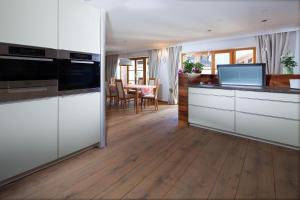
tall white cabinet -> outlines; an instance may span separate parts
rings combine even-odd
[[[99,142],[100,138],[100,92],[93,92],[95,93],[77,94],[59,97],[59,157],[62,157],[72,153]]]
[[[0,0],[0,25],[1,29],[0,34],[0,42],[35,46],[53,48],[57,48],[58,34],[57,36],[58,25],[57,27],[58,7],[58,0]]]
[[[57,159],[57,143],[58,137],[57,132],[58,120],[57,122],[58,108],[58,97],[50,97],[52,98],[47,98],[24,101],[20,102],[2,103],[0,105],[0,159],[1,157],[0,166],[0,181],[11,177],[49,162]]]
[[[1,28],[0,35],[0,42],[26,45],[76,51],[100,54],[100,9],[94,7],[80,0],[0,0],[0,24]]]
[[[100,10],[85,3],[80,0],[59,0],[59,39],[58,48],[60,49],[94,53],[100,54]]]

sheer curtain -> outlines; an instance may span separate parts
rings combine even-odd
[[[153,78],[157,78],[158,74],[159,68],[161,64],[162,50],[154,49],[156,50],[151,50],[149,53],[149,77]]]
[[[266,63],[266,70],[267,74],[282,74],[281,60],[281,56],[285,55],[289,53],[290,55],[294,55],[295,51],[295,46],[292,41],[293,41],[292,37],[295,37],[295,32],[281,32],[283,33],[265,34],[267,35],[256,36],[257,56],[257,62],[260,63]]]
[[[110,55],[106,56],[106,81],[110,82],[111,78],[115,77],[117,67],[118,63],[119,56],[117,55]]]
[[[182,47],[180,46],[174,46],[176,47],[172,47],[168,48],[168,65],[167,63],[168,68],[169,86],[169,92],[168,103],[171,104],[177,104],[178,96],[178,67],[180,63],[180,53],[182,49]]]

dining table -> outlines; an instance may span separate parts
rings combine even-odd
[[[148,92],[154,92],[152,91],[156,89],[156,86],[154,85],[145,85],[131,84],[127,84],[129,85],[124,85],[123,88],[129,90],[135,90],[135,103],[136,101],[135,106],[136,113],[137,115],[139,111],[138,100],[139,96],[139,92],[142,91],[143,93]]]

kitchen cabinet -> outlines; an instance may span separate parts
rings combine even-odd
[[[211,108],[207,108],[203,107],[189,105],[189,123],[190,123],[211,128],[221,130],[232,132],[234,132],[234,111],[223,110]]]
[[[0,42],[26,45],[44,47],[53,48],[57,48],[57,43],[58,37],[57,32],[58,28],[57,24],[58,8],[58,0],[2,0],[0,2],[0,23],[1,27],[0,36]]]
[[[248,91],[219,89],[197,88],[189,88],[189,123],[193,125],[206,127],[252,138],[287,146],[289,147],[300,148],[300,94],[280,93],[270,92]]]
[[[234,132],[234,101],[235,103],[234,91],[230,90],[209,89],[199,88],[189,88],[188,100],[189,108],[188,117],[189,115],[189,123],[202,126],[225,131]]]
[[[80,0],[59,0],[59,41],[58,48],[60,49],[100,54],[100,10],[90,5],[85,3]]]
[[[0,181],[14,176],[45,164],[57,159],[57,140],[58,138],[57,133],[58,97],[53,97],[49,98],[45,98],[25,101],[6,103],[0,103],[0,125],[1,129],[0,140]]]
[[[255,138],[264,139],[268,141],[275,142],[282,144],[289,145],[296,147],[300,147],[300,121],[296,120],[292,120],[272,117],[268,116],[255,115],[251,114],[237,112],[236,117],[236,128],[237,132],[244,135],[253,137]]]
[[[59,157],[62,157],[90,146],[95,144],[99,142],[100,138],[100,92],[93,92],[95,93],[78,94],[63,96],[59,96],[59,130],[58,128],[59,136]]]

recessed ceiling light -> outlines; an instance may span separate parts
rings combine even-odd
[[[269,21],[266,19],[264,19],[260,21],[263,23]]]

